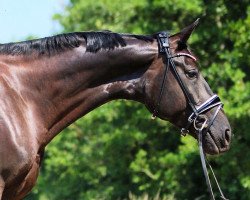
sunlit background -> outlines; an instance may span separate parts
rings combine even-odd
[[[22,40],[29,36],[43,37],[60,32],[62,29],[56,21],[52,20],[53,14],[60,12],[62,12],[69,0],[6,0],[0,0],[0,43],[4,43]]]

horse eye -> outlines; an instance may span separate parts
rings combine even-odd
[[[199,73],[195,70],[191,70],[187,72],[186,71],[186,76],[191,79],[197,78],[198,74]]]

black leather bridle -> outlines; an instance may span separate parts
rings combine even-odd
[[[222,199],[226,200],[226,199],[221,190],[217,180],[215,176],[211,166],[206,159],[203,149],[202,144],[202,135],[207,133],[214,121],[223,104],[218,96],[214,95],[207,100],[203,103],[197,107],[191,99],[187,89],[185,85],[179,75],[176,68],[173,58],[177,57],[184,56],[188,57],[194,60],[196,60],[192,55],[185,53],[179,53],[172,56],[170,50],[169,38],[169,34],[166,32],[162,32],[157,35],[157,39],[159,48],[159,53],[164,55],[165,61],[165,67],[161,86],[157,104],[156,105],[152,117],[156,118],[159,112],[159,109],[163,94],[166,80],[169,69],[170,67],[173,72],[187,100],[187,102],[192,111],[190,115],[187,120],[187,123],[185,127],[181,129],[181,133],[184,137],[188,133],[191,126],[193,123],[193,126],[196,131],[198,141],[201,160],[203,170],[206,181],[209,191],[211,200],[215,200],[206,165],[206,161],[207,162],[211,170],[220,193]],[[217,108],[213,115],[212,119],[209,121],[204,113],[216,107]]]

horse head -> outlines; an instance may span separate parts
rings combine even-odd
[[[153,62],[149,69],[144,81],[145,82],[146,98],[145,102],[148,109],[156,116],[164,120],[167,120],[178,127],[182,128],[184,127],[185,132],[189,132],[193,137],[197,138],[196,132],[202,125],[204,130],[202,139],[204,151],[210,154],[216,154],[224,152],[229,149],[231,138],[231,129],[227,118],[222,108],[222,104],[220,101],[218,96],[214,95],[205,79],[202,75],[198,66],[197,58],[188,47],[187,42],[193,31],[198,24],[198,20],[193,23],[178,33],[170,36],[166,33],[161,33],[156,35],[160,52]]]

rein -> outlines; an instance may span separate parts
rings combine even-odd
[[[221,199],[227,200],[224,195],[221,189],[211,166],[208,162],[205,155],[202,144],[202,136],[208,132],[214,121],[218,113],[223,106],[223,104],[218,96],[214,95],[208,99],[198,107],[192,102],[190,96],[186,87],[180,77],[177,71],[173,58],[177,57],[184,56],[188,57],[196,61],[196,58],[189,54],[185,53],[179,53],[172,56],[170,52],[169,35],[167,32],[162,32],[157,35],[157,39],[159,48],[159,53],[164,55],[165,61],[166,62],[165,67],[164,73],[157,104],[153,112],[152,119],[156,118],[159,112],[159,109],[163,94],[168,71],[169,71],[170,66],[183,92],[192,111],[191,115],[188,117],[187,124],[184,128],[181,129],[181,134],[184,136],[189,133],[189,129],[192,124],[195,128],[198,140],[200,156],[204,175],[205,177],[211,200],[215,200],[214,194],[212,188],[206,164],[206,161],[212,173],[217,186],[221,196]],[[209,123],[207,117],[203,113],[210,110],[217,107],[212,118]]]

